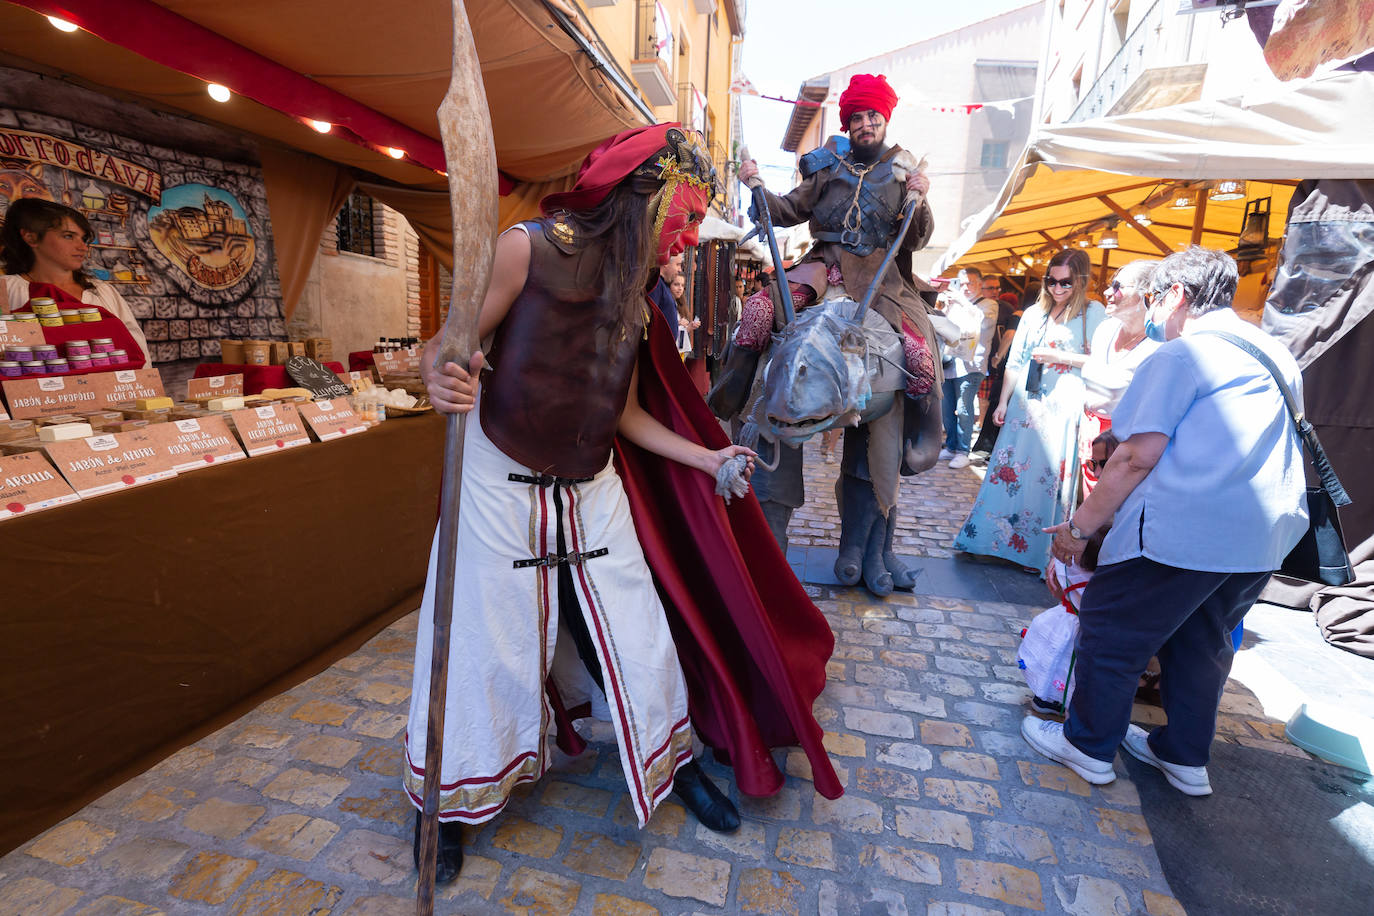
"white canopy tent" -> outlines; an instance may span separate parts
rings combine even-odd
[[[1261,94],[1188,104],[1045,128],[1034,133],[995,201],[978,214],[936,265],[935,274],[947,273],[952,267],[977,264],[1005,273],[1030,258],[1110,227],[1120,235],[1118,265],[1142,254],[1157,257],[1195,241],[1223,248],[1233,248],[1244,214],[1245,200],[1204,203],[1183,225],[1171,204],[1178,191],[1212,180],[1244,180],[1250,183],[1245,198],[1269,196],[1274,214],[1284,214],[1294,184],[1305,178],[1374,178],[1374,73],[1343,71]],[[1149,222],[1133,219],[1140,212],[1148,213]]]
[[[741,255],[761,261],[767,266],[771,267],[771,258],[766,246],[760,242],[757,235],[746,242],[740,242],[749,230],[736,226],[714,216],[707,216],[700,225],[699,236],[701,241],[721,239],[739,243],[738,251]]]

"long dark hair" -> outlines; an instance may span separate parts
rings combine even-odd
[[[646,290],[654,263],[652,224],[648,210],[663,187],[661,182],[639,176],[630,176],[614,188],[601,203],[591,209],[566,212],[567,218],[575,224],[577,234],[583,238],[600,240],[604,249],[600,298],[619,304],[620,322],[627,336],[632,338],[641,332],[646,322]]]
[[[1045,271],[1045,279],[1038,297],[1038,302],[1048,316],[1052,314],[1055,303],[1049,291],[1048,280],[1050,269],[1063,266],[1068,268],[1074,285],[1061,323],[1065,323],[1078,317],[1079,313],[1086,309],[1088,301],[1087,290],[1093,264],[1087,253],[1080,249],[1062,249],[1051,257]]]
[[[0,231],[0,254],[6,274],[23,274],[31,271],[37,259],[32,247],[23,238],[22,231],[33,232],[40,238],[49,231],[61,228],[68,218],[79,227],[87,244],[95,237],[90,223],[79,211],[55,202],[39,198],[22,198],[11,203],[6,214],[4,226]],[[77,270],[72,273],[76,282],[84,288],[92,288],[93,284],[82,270]]]

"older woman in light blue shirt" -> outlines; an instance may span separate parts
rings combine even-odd
[[[1095,489],[1067,523],[1053,527],[1053,554],[1063,560],[1081,556],[1086,535],[1111,522],[1096,572],[1082,596],[1075,692],[1064,724],[1027,718],[1021,732],[1031,746],[1100,785],[1114,780],[1113,761],[1118,746],[1162,771],[1169,783],[1190,796],[1211,793],[1206,767],[1215,730],[1217,704],[1234,656],[1229,636],[1307,526],[1302,448],[1280,391],[1266,368],[1236,345],[1206,331],[1226,331],[1252,343],[1273,360],[1301,403],[1301,372],[1290,353],[1263,331],[1239,318],[1230,307],[1238,276],[1231,257],[1195,246],[1161,261],[1153,279],[1154,295],[1146,332],[1168,341],[1140,365],[1113,416],[1114,431],[1122,441]],[[1152,654],[1161,662],[1167,723],[1149,735],[1129,722],[1136,681]]]

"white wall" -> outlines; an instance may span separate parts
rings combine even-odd
[[[337,251],[333,223],[325,230],[308,282],[289,326],[292,338],[331,337],[335,359],[346,364],[349,351],[370,350],[378,338],[414,336],[411,312],[416,311],[411,299],[415,297],[414,233],[397,212],[380,206],[375,209],[382,215],[380,238],[383,248],[380,258]]]
[[[1028,100],[1006,112],[986,108],[974,113],[933,111],[931,106],[993,101],[1035,94],[1034,62],[1040,57],[1043,9],[1038,3],[1030,5],[876,57],[863,60],[831,73],[831,100],[824,105],[797,152],[804,153],[838,131],[838,96],[855,73],[884,73],[900,98],[889,127],[887,140],[926,157],[932,185],[928,197],[937,222],[929,245],[914,257],[915,270],[924,275],[958,234],[962,222],[992,200],[1009,170],[980,167],[983,140],[1006,140],[1008,167],[1021,151],[1029,132],[1032,103]],[[1020,62],[1021,67],[998,67],[992,62]]]

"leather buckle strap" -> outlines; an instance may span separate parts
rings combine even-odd
[[[593,481],[594,477],[570,478],[541,474],[532,476],[514,473],[509,473],[508,481],[539,485],[542,489],[552,485],[566,486]]]
[[[587,560],[607,555],[610,550],[604,547],[589,551],[573,551],[564,555],[551,553],[546,556],[514,561],[513,567],[517,569],[533,567],[553,567],[565,564],[576,567]]]

